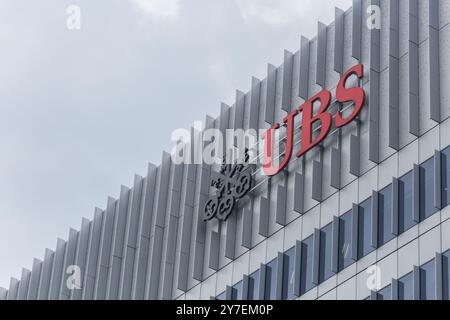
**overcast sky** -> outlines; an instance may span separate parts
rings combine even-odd
[[[251,77],[265,78],[268,61],[278,66],[282,63],[284,48],[294,52],[299,48],[300,35],[315,36],[318,19],[328,24],[334,19],[334,5],[347,10],[352,0],[50,0],[0,0],[0,286],[8,287],[10,276],[20,278],[22,267],[31,268],[33,257],[42,258],[46,247],[54,249],[57,237],[66,239],[70,227],[79,228],[82,215],[92,219],[94,207],[104,208],[108,196],[118,197],[121,183],[131,187],[134,174],[145,175],[148,161],[159,165],[162,150],[171,150],[170,133],[177,128],[189,128],[195,120],[203,120],[206,113],[217,117],[221,101],[232,105],[236,88],[246,92],[250,89]],[[81,8],[81,30],[67,29],[67,6],[74,4]]]

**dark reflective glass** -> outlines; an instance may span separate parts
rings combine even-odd
[[[388,286],[378,291],[377,295],[377,299],[380,300],[392,300],[392,296],[391,285],[388,285]]]
[[[420,217],[421,221],[424,220],[434,214],[437,210],[434,204],[434,160],[435,159],[431,158],[420,166]]]
[[[320,233],[320,246],[319,269],[319,281],[322,282],[328,279],[333,275],[332,268],[332,245],[333,231],[332,224],[329,224],[322,229]]]
[[[412,171],[407,174],[399,179],[399,224],[399,229],[400,233],[402,233],[409,229],[416,224],[413,219],[413,198],[412,175]]]
[[[276,295],[277,273],[277,259],[274,259],[266,265],[265,284],[265,293],[264,295],[266,300],[274,300],[276,299]]]
[[[412,272],[399,279],[398,288],[398,296],[399,300],[413,300],[414,298],[413,285],[413,274]]]
[[[231,299],[234,300],[242,300],[243,285],[242,281],[240,281],[232,287],[232,295]]]
[[[379,193],[379,209],[378,224],[379,222],[378,231],[378,245],[382,245],[393,239],[395,237],[392,233],[392,185],[388,186]]]
[[[420,269],[420,300],[432,300],[436,299],[436,288],[435,275],[436,277],[435,268],[435,259],[423,265]]]
[[[295,259],[295,247],[288,250],[284,255],[283,272],[282,299],[287,300],[285,299],[291,300],[295,298],[294,291],[294,281]]]
[[[443,206],[449,205],[450,203],[450,147],[445,149],[442,153],[441,163],[442,165],[442,200]]]
[[[338,255],[339,259],[339,269],[340,271],[344,269],[353,263],[351,251],[352,249],[352,211],[349,211],[340,217],[339,222],[339,250]]]
[[[301,273],[301,294],[305,293],[314,287],[313,280],[313,237],[311,236],[302,242]]]
[[[370,198],[365,201],[360,205],[359,210],[358,225],[359,223],[358,230],[358,258],[362,258],[374,250],[372,246],[372,199]]]
[[[259,300],[260,279],[260,270],[257,270],[249,276],[248,298],[250,300]]]

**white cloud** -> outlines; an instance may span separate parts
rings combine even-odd
[[[176,18],[178,16],[180,9],[180,0],[130,0],[135,4],[139,10],[155,19],[163,20]]]

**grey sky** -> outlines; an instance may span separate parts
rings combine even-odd
[[[232,104],[236,89],[248,92],[252,75],[264,79],[267,63],[282,64],[283,50],[298,51],[300,34],[310,37],[316,33],[317,21],[332,22],[335,5],[347,10],[352,0],[54,0],[0,0],[0,286],[8,287],[11,275],[19,279],[22,267],[30,268],[33,257],[42,258],[45,247],[54,249],[57,236],[66,239],[69,227],[79,228],[82,216],[92,217],[95,206],[105,207],[107,196],[117,197],[122,184],[131,186],[134,174],[145,175],[147,162],[159,163],[162,151],[171,149],[170,133],[177,128],[189,128],[195,120],[203,120],[206,113],[216,117],[221,102]],[[81,7],[81,31],[69,31],[66,26],[67,8],[71,3]]]

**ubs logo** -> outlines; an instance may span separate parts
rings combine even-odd
[[[204,220],[208,221],[216,218],[221,221],[226,221],[239,201],[248,194],[252,187],[253,183],[252,175],[253,171],[252,165],[249,164],[249,157],[248,149],[245,150],[245,158],[243,163],[226,164],[225,158],[219,172],[212,172],[211,181],[211,187],[216,188],[216,193],[207,200],[204,209]]]

